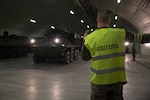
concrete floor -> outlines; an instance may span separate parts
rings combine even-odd
[[[90,100],[90,85],[89,81],[90,69],[90,62],[85,62],[80,59],[77,60],[71,63],[72,64],[65,65],[58,63],[53,62],[37,64],[34,64],[31,56],[27,56],[29,57],[21,58],[10,59],[4,60],[0,60],[0,100]],[[142,55],[137,55],[137,61],[133,62],[132,60],[131,62],[131,55],[126,55],[126,64],[127,76],[128,84],[125,85],[123,90],[124,94],[124,99],[127,100],[150,100],[150,56]]]

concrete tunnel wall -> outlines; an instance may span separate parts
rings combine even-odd
[[[131,3],[132,2],[127,2],[126,5],[122,6],[120,6],[117,8],[117,12],[116,13],[120,16],[127,20],[137,29],[139,33],[144,34],[150,34],[150,4],[148,0],[135,0],[135,1]],[[141,54],[143,54],[150,55],[150,44],[146,44],[148,43],[144,44],[140,44],[142,45],[140,47],[142,48],[139,48],[141,52]]]

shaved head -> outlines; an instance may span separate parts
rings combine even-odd
[[[110,10],[104,9],[100,9],[102,10],[98,10],[97,19],[97,21],[99,21],[103,23],[107,23],[111,21],[111,17],[112,13]]]

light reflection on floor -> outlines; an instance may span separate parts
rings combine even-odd
[[[23,58],[21,59],[17,59],[4,61],[0,62],[0,69],[1,67],[0,74],[0,100],[90,100],[90,85],[89,81],[90,73],[90,62],[85,62],[80,59],[71,63],[67,65],[63,65],[55,63],[49,63],[35,64],[33,63],[31,58]],[[149,96],[150,90],[149,91],[150,78],[150,74],[149,76],[150,70],[150,63],[149,61],[150,57],[148,56],[137,55],[137,61],[131,61],[132,57],[131,55],[127,55],[125,60],[126,64],[127,78],[128,82],[124,87],[124,96],[125,100],[150,100]]]

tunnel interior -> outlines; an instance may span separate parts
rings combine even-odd
[[[113,24],[116,24],[116,27],[123,27],[127,29],[129,31],[131,31],[135,33],[140,32],[138,33],[145,34],[150,33],[150,1],[148,0],[119,0],[120,2],[117,0],[66,0],[31,0],[21,0],[23,1],[17,0],[12,0],[14,1],[6,0],[1,0],[0,3],[0,35],[1,33],[1,36],[6,29],[10,34],[14,34],[28,36],[30,37],[35,36],[43,36],[48,28],[51,28],[51,26],[70,32],[78,33],[82,35],[84,33],[88,25],[88,28],[92,29],[96,27],[96,15],[98,9],[108,9],[112,11],[114,15],[118,15],[118,19],[112,21],[111,27],[113,27]],[[147,52],[149,51],[149,47],[143,45],[144,51],[142,52]]]

